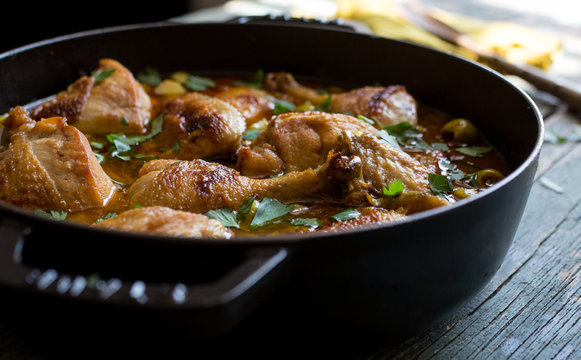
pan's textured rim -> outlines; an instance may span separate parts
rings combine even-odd
[[[526,92],[497,72],[477,62],[421,45],[399,40],[385,38],[371,34],[359,34],[355,36],[367,37],[422,48],[428,52],[438,53],[469,63],[477,69],[488,73],[498,81],[516,92],[527,102],[532,113],[536,120],[537,136],[532,151],[527,155],[526,159],[507,176],[493,187],[476,195],[452,205],[428,210],[413,214],[399,221],[381,224],[370,225],[357,229],[352,229],[331,233],[323,233],[319,232],[295,234],[290,233],[284,234],[257,236],[238,236],[225,241],[219,241],[215,239],[183,237],[171,237],[106,229],[96,228],[81,224],[66,222],[62,222],[38,216],[27,210],[8,204],[0,203],[0,212],[22,219],[28,224],[36,223],[48,226],[56,226],[94,233],[95,235],[112,236],[122,239],[155,242],[163,241],[164,244],[199,244],[215,246],[224,246],[225,244],[283,246],[306,240],[343,236],[352,236],[356,234],[378,230],[385,230],[418,222],[462,208],[489,196],[505,187],[531,166],[535,166],[543,143],[544,126],[541,112]],[[185,24],[168,21],[133,24],[96,29],[64,35],[36,42],[12,49],[0,54],[0,60],[40,47],[68,40],[109,33],[168,27],[230,26],[235,27],[268,27],[275,26],[296,28],[296,25],[282,24],[230,24],[208,23]],[[316,31],[335,31],[319,29]],[[347,33],[343,30],[336,32]]]

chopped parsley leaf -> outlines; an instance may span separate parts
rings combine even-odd
[[[240,220],[245,220],[247,213],[248,215],[251,211],[256,198],[256,196],[252,196],[254,197],[249,197],[245,199],[243,203],[240,207],[237,214],[237,219]]]
[[[359,211],[355,209],[351,208],[348,208],[335,214],[331,216],[331,218],[337,221],[344,221],[357,218],[361,215]]]
[[[178,154],[180,152],[181,148],[181,147],[180,143],[176,140],[172,145],[172,149],[175,154]]]
[[[370,125],[375,125],[376,123],[375,121],[363,115],[358,115],[357,117],[358,119],[363,121]]]
[[[431,145],[431,149],[435,150],[439,150],[445,152],[449,152],[450,150],[446,143],[434,143],[432,144]]]
[[[262,129],[249,129],[245,131],[242,137],[242,140],[246,140],[251,141],[255,139],[260,134],[261,130]]]
[[[66,211],[50,210],[48,212],[40,209],[35,209],[33,212],[39,215],[50,218],[55,219],[53,220],[63,221],[67,218],[68,214]]]
[[[91,143],[90,141],[90,145],[94,148],[98,149],[102,149],[105,145],[101,143],[92,141]]]
[[[262,69],[258,69],[255,73],[251,81],[247,82],[243,81],[234,81],[233,84],[237,86],[244,86],[248,87],[257,88],[257,89],[261,88],[264,81],[264,72]]]
[[[379,133],[380,138],[391,146],[401,151],[402,150],[400,146],[399,145],[398,141],[395,136],[390,135],[387,131],[383,130],[380,130]]]
[[[297,107],[292,103],[288,101],[282,99],[278,99],[269,95],[266,95],[266,98],[274,103],[274,105],[273,114],[276,115],[288,112],[294,111]]]
[[[315,218],[295,218],[289,220],[290,224],[294,225],[295,226],[306,226],[316,228],[321,226],[322,224],[320,220]]]
[[[240,228],[237,222],[236,215],[228,208],[224,208],[216,210],[210,210],[205,214],[208,218],[217,220],[221,222],[225,227],[229,227]]]
[[[105,157],[102,155],[98,153],[94,152],[94,154],[100,164],[101,163],[105,160]]]
[[[266,197],[260,203],[257,209],[254,217],[250,225],[251,228],[258,228],[264,226],[270,222],[280,218],[288,214],[292,209],[294,205],[286,205],[281,203],[277,200],[272,198]]]
[[[315,106],[314,109],[314,110],[318,111],[327,112],[329,111],[332,103],[332,96],[330,93],[325,100],[320,104]]]
[[[95,222],[98,223],[105,220],[112,218],[113,218],[118,215],[114,211],[113,213],[109,213],[102,217],[96,220]]]
[[[110,76],[117,70],[115,69],[110,69],[106,70],[99,70],[93,71],[91,75],[92,75],[94,79],[94,83],[97,84],[103,81]]]
[[[473,157],[482,157],[483,155],[484,154],[489,152],[493,150],[493,146],[476,146],[472,147],[465,147],[455,148],[456,151],[462,154]]]
[[[388,188],[383,187],[383,191],[384,195],[394,197],[400,195],[405,189],[404,185],[400,179],[398,179],[388,185]]]
[[[128,136],[123,133],[110,134],[106,135],[106,139],[113,145],[109,149],[111,157],[115,157],[128,162],[131,158],[131,146],[150,139],[152,138],[161,132],[163,124],[163,118],[166,113],[163,113],[151,121],[151,126],[150,133],[145,135],[136,135]]]
[[[151,86],[155,86],[162,82],[162,79],[160,73],[154,68],[150,67],[146,67],[143,71],[137,74],[137,78],[141,83],[146,84]]]
[[[444,175],[434,174],[428,174],[429,187],[436,195],[449,192],[453,190],[453,187],[451,181],[448,177]]]
[[[185,87],[193,91],[205,91],[207,87],[214,87],[216,86],[215,82],[211,79],[206,77],[202,77],[194,75],[189,75],[188,73],[188,76],[184,84]]]

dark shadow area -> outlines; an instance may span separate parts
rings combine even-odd
[[[128,24],[162,21],[188,12],[192,5],[187,0],[155,1],[126,2],[106,0],[97,2],[84,2],[44,1],[40,2],[18,1],[9,2],[8,9],[4,8],[1,24],[3,34],[0,41],[0,52],[2,52],[34,42],[81,31]]]

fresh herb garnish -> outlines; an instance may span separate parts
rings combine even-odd
[[[252,210],[253,206],[255,202],[256,196],[252,196],[254,197],[249,197],[245,199],[243,203],[240,207],[238,211],[236,216],[238,221],[239,220],[246,220],[246,215],[248,215]]]
[[[380,130],[379,133],[380,138],[391,146],[401,151],[402,150],[400,146],[399,145],[398,141],[395,136],[390,135],[387,131],[383,130]]]
[[[250,225],[253,229],[261,227],[267,224],[288,214],[292,209],[294,205],[286,205],[281,203],[277,200],[272,198],[266,197],[260,203],[256,211],[256,213]]]
[[[363,121],[370,125],[375,125],[376,123],[377,122],[363,115],[358,115],[357,117],[358,119]]]
[[[119,158],[125,161],[129,161],[132,155],[128,153],[131,151],[131,146],[150,139],[159,134],[162,130],[164,113],[152,120],[151,125],[150,133],[145,135],[136,135],[128,136],[123,133],[109,134],[105,136],[112,145],[110,149],[110,156]]]
[[[50,218],[55,219],[53,220],[63,221],[67,218],[68,214],[66,211],[50,210],[48,212],[40,209],[36,209],[32,211],[39,215]]]
[[[242,137],[242,140],[246,140],[251,141],[255,139],[260,134],[261,130],[262,129],[249,129],[245,131]]]
[[[444,175],[434,174],[428,174],[429,187],[436,195],[449,192],[453,190],[453,187],[451,181],[448,177]]]
[[[476,146],[472,147],[465,147],[455,148],[456,151],[462,154],[473,157],[482,157],[483,155],[484,154],[489,152],[493,150],[493,146]]]
[[[316,228],[316,227],[320,227],[322,224],[320,220],[315,218],[295,218],[289,220],[289,223],[295,226],[306,226]]]
[[[125,186],[128,184],[125,184],[119,181],[115,180],[110,177],[111,181],[116,184],[120,186]]]
[[[93,71],[91,75],[92,75],[94,79],[94,83],[97,84],[101,82],[113,74],[116,70],[117,69],[110,69],[106,70],[99,70]]]
[[[259,89],[260,88],[261,88],[264,81],[264,72],[263,70],[259,68],[255,73],[251,81],[247,82],[243,81],[234,81],[233,84],[237,86],[245,86]]]
[[[96,152],[94,152],[95,157],[96,157],[98,162],[101,163],[105,160],[105,157],[102,155]]]
[[[394,137],[400,145],[408,147],[413,147],[424,150],[432,150],[431,146],[422,139],[420,130],[413,126],[408,122],[402,122],[397,124],[389,126],[384,126],[383,129],[390,135]]]
[[[172,145],[172,149],[175,154],[178,154],[180,152],[181,148],[181,147],[180,143],[176,140]]]
[[[383,187],[383,191],[384,195],[394,197],[400,195],[405,189],[404,185],[400,179],[398,179],[393,182],[388,184],[388,188]]]
[[[146,67],[143,71],[137,74],[137,78],[141,83],[146,84],[151,86],[155,86],[161,83],[162,79],[160,73],[154,68],[150,67]]]
[[[357,218],[361,215],[359,211],[355,209],[351,208],[348,208],[335,214],[331,216],[331,218],[337,221],[344,221]]]
[[[273,102],[274,104],[273,114],[276,115],[288,112],[294,111],[297,107],[292,103],[288,101],[282,99],[278,99],[269,95],[264,96],[269,100]]]
[[[211,79],[206,77],[202,77],[188,74],[188,76],[184,84],[185,87],[193,91],[205,91],[207,87],[214,87],[216,86],[215,82]]]
[[[239,224],[238,226],[236,215],[228,208],[223,208],[216,210],[210,210],[205,214],[208,218],[217,220],[221,222],[225,227],[229,227],[240,228]]]
[[[408,122],[402,122],[397,124],[383,127],[383,129],[387,131],[390,135],[395,136],[399,140],[401,139],[402,146],[406,143],[409,138],[417,137],[417,135],[421,133],[418,129],[413,126]]]
[[[449,159],[439,159],[438,164],[439,168],[442,170],[443,174],[447,176],[450,180],[454,181],[455,180],[461,180],[465,178],[466,176],[464,172],[462,170],[458,169],[456,165],[448,160]]]
[[[446,143],[432,143],[431,145],[431,149],[435,150],[439,150],[445,152],[449,152],[450,150]]]
[[[90,145],[94,148],[98,149],[102,149],[105,145],[105,144],[97,142],[92,141],[91,143],[90,141]]]
[[[121,121],[122,126],[123,125],[127,125],[129,124],[129,120],[125,117],[123,117]]]
[[[102,217],[96,220],[95,222],[98,223],[105,220],[112,218],[113,218],[118,215],[114,211],[113,213],[109,213]]]
[[[314,109],[315,110],[317,111],[328,112],[331,106],[332,102],[332,96],[330,93],[325,100],[320,104],[315,106]]]

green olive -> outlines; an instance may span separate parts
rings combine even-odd
[[[454,195],[454,196],[460,199],[464,199],[474,195],[478,193],[478,190],[474,189],[458,188],[451,193]]]
[[[484,169],[477,172],[475,176],[475,180],[476,184],[479,188],[484,188],[489,187],[496,183],[504,178],[504,175],[500,172],[494,169]]]
[[[453,141],[464,143],[470,143],[476,141],[479,137],[479,132],[477,128],[468,120],[462,118],[458,118],[450,121],[443,126],[441,130],[444,134],[452,134]]]

